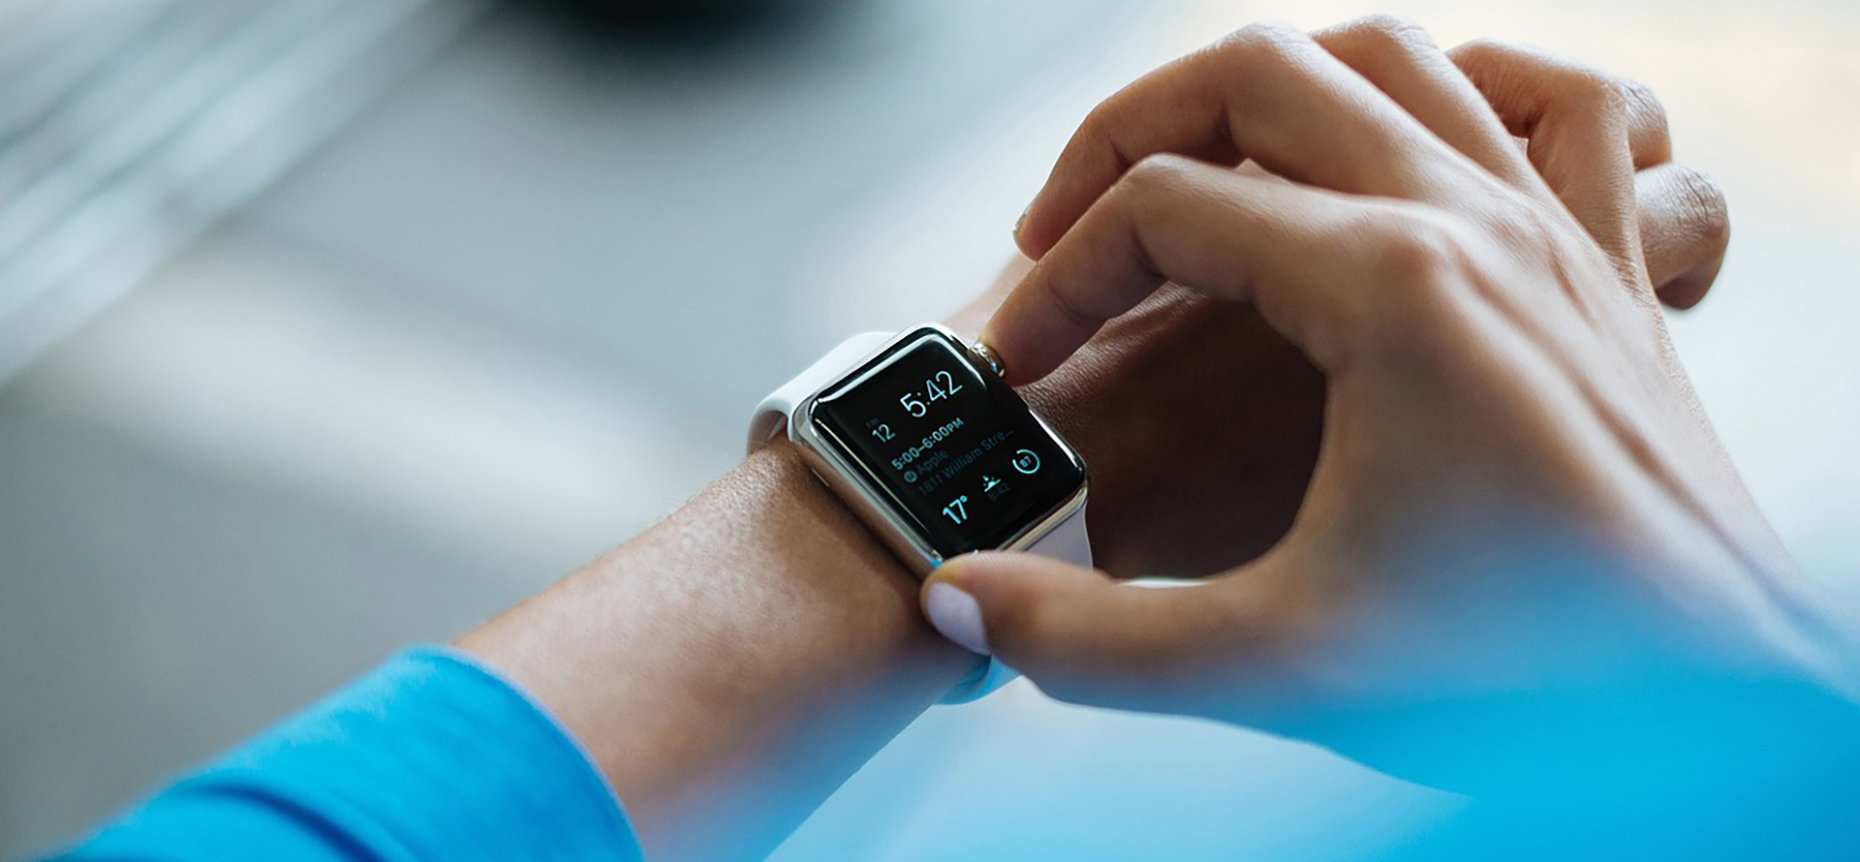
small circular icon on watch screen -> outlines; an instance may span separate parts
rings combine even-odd
[[[1023,474],[1033,474],[1040,468],[1041,463],[1037,454],[1027,449],[1019,449],[1011,461],[1011,465],[1019,472]]]
[[[904,474],[905,481],[909,483],[915,483],[919,477],[915,471],[906,471]]]

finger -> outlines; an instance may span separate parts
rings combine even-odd
[[[1664,303],[1682,309],[1698,303],[1710,288],[1722,263],[1730,228],[1722,194],[1710,180],[1692,169],[1670,167],[1671,142],[1665,109],[1645,86],[1586,69],[1517,46],[1488,42],[1455,49],[1452,57],[1472,76],[1479,76],[1490,90],[1504,90],[1507,76],[1529,78],[1561,66],[1567,74],[1590,76],[1591,84],[1615,90],[1623,112],[1629,159],[1636,170],[1637,230],[1651,283]],[[1521,135],[1533,135],[1544,121],[1532,119],[1530,99],[1495,99],[1509,129]],[[1526,140],[1539,161],[1550,156],[1543,145]]]
[[[972,339],[979,331],[1016,284],[1023,279],[1034,263],[1021,255],[1015,253],[987,289],[944,320],[945,324],[963,337]]]
[[[1664,105],[1650,89],[1640,83],[1533,49],[1496,40],[1477,40],[1452,49],[1447,56],[1478,89],[1511,133],[1527,140],[1543,122],[1548,100],[1561,93],[1580,98],[1618,100],[1632,162],[1637,171],[1671,160],[1670,130]]]
[[[989,653],[1031,678],[1052,696],[1077,702],[1123,705],[1155,704],[1174,683],[1185,682],[1187,672],[1246,648],[1249,640],[1266,635],[1256,629],[1262,617],[1259,602],[1219,580],[1184,589],[1151,589],[1114,581],[1104,573],[1029,554],[996,552],[958,557],[939,568],[925,584],[921,598],[926,616],[947,638],[974,651]]]
[[[1224,299],[1252,302],[1269,324],[1321,368],[1335,373],[1348,358],[1358,334],[1378,332],[1399,338],[1394,320],[1383,320],[1374,328],[1356,323],[1411,282],[1424,282],[1434,236],[1416,208],[1250,176],[1175,156],[1152,156],[1137,165],[1093,206],[1002,303],[981,337],[1000,354],[1015,385],[1036,381],[1054,369],[1110,320],[1128,311],[1167,280]]]
[[[1095,108],[1068,143],[1016,232],[1021,249],[1036,260],[1050,250],[1073,224],[1128,168],[1153,154],[1174,153],[1230,166],[1243,157],[1255,160],[1274,173],[1303,183],[1349,192],[1396,197],[1451,196],[1451,183],[1421,153],[1445,151],[1412,117],[1302,32],[1275,25],[1255,25],[1140,78]]]
[[[1697,304],[1707,294],[1723,263],[1729,239],[1730,227],[1725,197],[1711,178],[1692,168],[1669,163],[1638,172],[1635,178],[1641,236],[1649,275],[1660,299],[1671,307],[1685,309]]]
[[[1512,186],[1533,191],[1546,191],[1539,177],[1480,92],[1419,25],[1392,15],[1374,15],[1312,34],[1316,42],[1368,80],[1442,140]]]
[[[1633,282],[1642,264],[1633,179],[1636,168],[1658,164],[1671,157],[1663,107],[1644,89],[1586,66],[1523,47],[1487,40],[1456,46],[1449,54],[1515,135],[1527,140],[1530,161],[1556,195],[1610,257],[1620,271]]]

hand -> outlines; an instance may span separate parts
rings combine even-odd
[[[1316,462],[1324,417],[1325,379],[1306,357],[1264,322],[1253,307],[1167,283],[1144,302],[1110,322],[1056,371],[1024,388],[1022,394],[1055,424],[1091,465],[1092,503],[1088,511],[1097,567],[1115,576],[1203,577],[1253,559],[1274,545],[1292,525]],[[1674,307],[1690,307],[1705,297],[1722,262],[1729,230],[1723,197],[1707,176],[1674,162],[1660,104],[1635,84],[1597,79],[1635,97],[1624,105],[1633,150],[1635,203],[1647,271],[1661,298]],[[1032,208],[1015,237],[1029,257],[1043,255],[1090,201],[1073,182],[1094,167],[1062,163],[1041,206]],[[1316,34],[1316,40],[1346,64],[1368,68],[1387,62],[1377,47],[1391,22],[1371,22]],[[961,331],[975,332],[1026,273],[1032,261],[1011,262],[995,285],[950,321]],[[1476,52],[1462,52],[1470,72],[1487,77],[1496,95],[1514,107],[1542,97],[1519,88],[1547,84],[1483,61]],[[1533,156],[1554,172],[1563,124],[1535,123],[1519,144],[1538,143]],[[1112,99],[1087,122],[1087,132],[1117,146],[1130,133],[1115,120],[1120,100]],[[1262,177],[1258,163],[1246,160],[1237,169]],[[1244,440],[1246,445],[1209,446],[1216,439]],[[1118,154],[1120,164],[1151,151]],[[1233,164],[1237,153],[1211,154]]]
[[[1417,28],[1377,18],[1316,36],[1258,26],[1143,78],[1099,107],[1068,146],[1024,222],[1022,245],[1042,258],[1004,301],[984,335],[1022,384],[1118,342],[1129,312],[1152,316],[1178,307],[1153,295],[1163,281],[1249,308],[1323,373],[1326,397],[1318,462],[1290,531],[1259,560],[1242,556],[1252,513],[1217,503],[1234,474],[1202,469],[1216,451],[1253,446],[1244,429],[1184,422],[1176,451],[1199,454],[1179,470],[1153,466],[1151,500],[1184,485],[1210,535],[1193,543],[1247,563],[1194,590],[1142,590],[1115,584],[1099,573],[1019,554],[980,554],[946,563],[924,588],[973,598],[979,620],[934,619],[945,633],[990,649],[1062,700],[1201,715],[1303,735],[1409,776],[1462,787],[1503,787],[1524,755],[1553,761],[1567,750],[1506,744],[1507,725],[1487,721],[1459,757],[1441,757],[1438,719],[1515,699],[1525,717],[1547,697],[1602,691],[1678,667],[1825,680],[1839,673],[1821,613],[1712,434],[1665,334],[1655,286],[1676,306],[1695,302],[1717,267],[1723,231],[1689,229],[1713,254],[1673,255],[1687,229],[1642,232],[1644,221],[1703,224],[1679,213],[1716,210],[1714,195],[1682,168],[1650,169],[1668,156],[1657,104],[1642,91],[1569,63],[1489,42],[1441,53]],[[1250,380],[1247,372],[1193,380],[1198,398],[1218,404]],[[1243,157],[1276,176],[1247,175],[1229,167]],[[1402,715],[1380,728],[1338,718]],[[1141,403],[1100,405],[1105,414],[1151,410]],[[1129,390],[1182,383],[1143,375]],[[1425,753],[1403,726],[1435,736]]]

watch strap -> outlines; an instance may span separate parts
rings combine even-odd
[[[787,425],[795,408],[809,397],[881,348],[893,337],[894,333],[866,332],[846,339],[770,395],[759,405],[752,420],[746,449],[752,454],[780,434],[788,433]]]
[[[1086,523],[1086,509],[1080,508],[1028,548],[1027,552],[1073,564],[1088,567],[1092,566],[1092,555]],[[1017,678],[1019,674],[994,656],[986,656],[984,663],[945,694],[938,702],[945,704],[958,704],[976,700],[996,690]]]
[[[1093,557],[1086,525],[1085,509],[1081,508],[1026,549],[1030,553],[1088,568],[1093,565]]]

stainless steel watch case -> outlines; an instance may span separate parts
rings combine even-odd
[[[894,350],[923,336],[927,331],[937,333],[963,349],[963,355],[979,374],[998,377],[993,362],[941,324],[926,324],[898,333],[841,373],[835,375],[795,402],[787,417],[787,434],[817,477],[832,490],[921,578],[943,562],[942,556],[899,509],[870,470],[842,454],[837,447],[823,437],[812,418],[818,396],[870,371]],[[1027,407],[1034,420],[1057,444],[1085,478],[1061,503],[1016,531],[998,550],[1026,550],[1085,507],[1090,482],[1082,456],[1042,418]],[[780,429],[768,429],[771,436]]]

